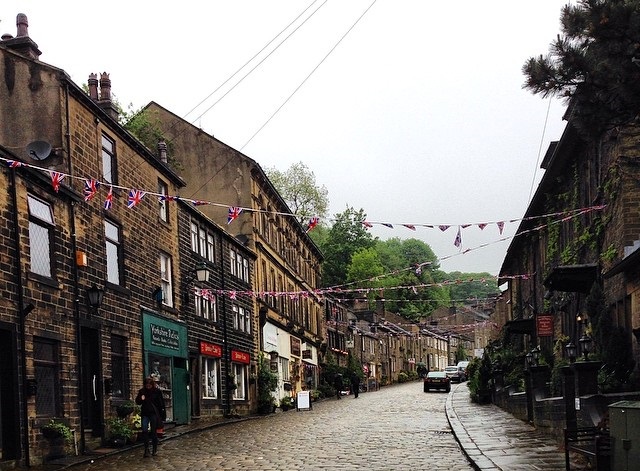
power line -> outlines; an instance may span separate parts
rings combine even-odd
[[[312,70],[307,76],[289,96],[276,110],[267,120],[249,139],[240,149],[241,152],[255,137],[259,133],[260,133],[275,116],[289,101],[300,89],[315,72],[324,62],[329,56],[345,38],[349,34],[376,2],[378,0],[374,0],[365,10],[345,33],[338,41]]]

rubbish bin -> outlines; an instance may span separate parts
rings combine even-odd
[[[609,405],[609,414],[610,432],[612,444],[612,469],[618,471],[631,471],[637,469],[640,458],[640,401],[620,401]]]

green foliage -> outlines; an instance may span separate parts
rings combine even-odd
[[[409,381],[409,377],[406,371],[400,371],[398,374],[398,382],[400,383],[404,383],[408,381]]]
[[[316,183],[315,174],[302,162],[292,164],[285,172],[272,168],[266,169],[265,172],[271,182],[293,212],[298,216],[301,223],[306,224],[311,217],[317,216],[322,220],[326,215],[329,203],[328,195],[328,191],[324,185],[320,186]]]
[[[73,436],[71,430],[68,426],[61,422],[56,421],[52,418],[48,423],[41,427],[41,431],[46,438],[52,438],[61,437],[67,442],[72,442]]]
[[[261,413],[269,413],[272,411],[275,404],[275,399],[272,393],[277,389],[278,381],[278,376],[270,370],[269,362],[261,352],[258,359],[258,370],[257,379],[258,395],[257,399],[258,405],[258,411]]]
[[[474,358],[470,363],[468,367],[469,375],[468,387],[470,391],[471,398],[475,401],[481,403],[487,402],[489,398],[488,396],[490,389],[490,383],[492,376],[492,371],[491,360],[488,353],[486,351],[482,358]]]
[[[105,423],[107,432],[109,438],[119,438],[127,440],[134,436],[135,432],[130,422],[122,418],[116,417],[112,417],[107,419]]]
[[[347,277],[348,267],[354,254],[359,250],[374,247],[375,241],[371,234],[367,232],[362,223],[367,217],[362,209],[358,211],[348,207],[343,213],[336,214],[334,223],[329,231],[327,239],[320,248],[325,256],[323,266],[323,283],[324,287],[344,284]]]
[[[292,408],[293,406],[294,408],[294,402],[291,396],[284,396],[280,401],[280,406],[283,410],[287,410]]]
[[[556,360],[553,367],[551,371],[550,385],[551,395],[557,397],[562,396],[563,392],[563,381],[562,368],[569,365],[568,359],[561,358]]]
[[[616,248],[612,243],[608,248],[601,253],[601,259],[606,262],[610,262],[614,261],[617,257],[617,250]]]
[[[158,143],[162,141],[167,145],[167,161],[177,169],[182,169],[180,162],[174,158],[174,147],[169,138],[164,133],[162,129],[162,124],[157,116],[154,118],[149,112],[141,108],[136,110],[132,110],[132,105],[129,105],[129,109],[125,111],[121,109],[119,120],[123,127],[134,136],[155,155],[157,152]]]
[[[608,1],[582,0],[575,5],[569,4],[562,8],[560,21],[562,33],[552,42],[548,55],[529,58],[522,68],[526,78],[525,87],[541,96],[558,95],[572,100],[572,113],[579,130],[585,133],[597,134],[606,129],[634,120],[640,107],[640,84],[638,67],[634,59],[640,58],[640,4],[638,0]]]

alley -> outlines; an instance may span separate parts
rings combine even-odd
[[[347,396],[338,401],[334,398],[315,403],[310,411],[292,410],[210,429],[162,442],[157,456],[143,459],[141,447],[74,467],[73,470],[138,470],[142,466],[156,470],[358,470],[409,470],[426,469],[456,471],[472,469],[460,449],[449,427],[445,414],[446,393],[423,393],[421,382],[411,382],[360,395],[357,399]]]

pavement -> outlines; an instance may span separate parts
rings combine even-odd
[[[452,386],[452,390],[447,396],[445,408],[446,416],[455,438],[474,469],[479,471],[565,471],[565,456],[561,446],[551,437],[540,432],[529,424],[513,416],[492,404],[482,405],[471,402],[467,382]],[[40,466],[31,466],[31,471],[54,471],[72,468],[76,465],[131,449],[131,446],[121,449],[106,449],[96,450],[92,455],[72,456]],[[234,422],[249,420],[253,417],[238,417],[212,422],[198,421],[166,430],[162,442],[201,430],[224,426]],[[572,471],[576,471],[589,469],[586,464],[579,461],[579,457],[572,457]],[[133,446],[140,447],[141,443]]]

